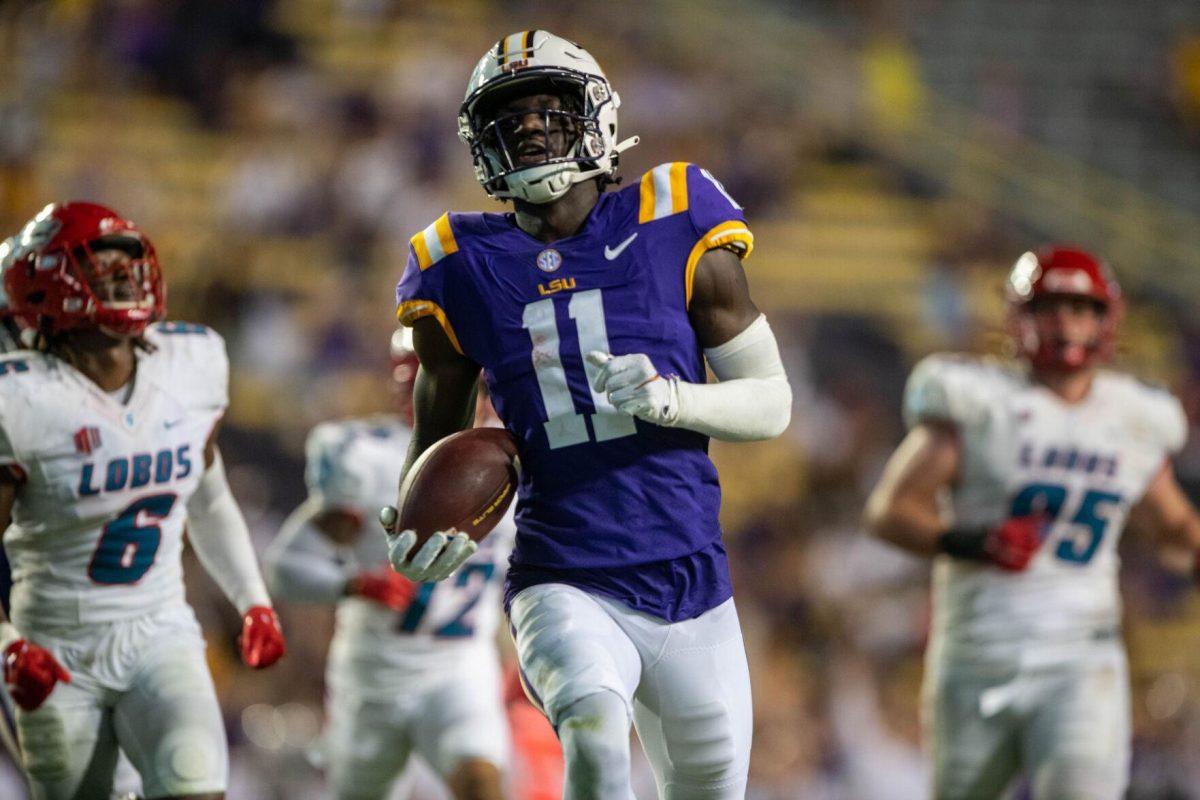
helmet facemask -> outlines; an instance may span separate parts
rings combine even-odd
[[[1109,344],[1112,340],[1110,310],[1108,304],[1083,295],[1062,295],[1046,294],[1034,298],[1018,311],[1021,349],[1034,367],[1059,372],[1072,372],[1080,370],[1107,359],[1111,354]],[[1095,315],[1095,331],[1085,340],[1077,341],[1061,334],[1059,322],[1052,322],[1048,325],[1041,317],[1045,315],[1052,317],[1061,313],[1057,307],[1061,304],[1088,305]]]
[[[82,277],[94,308],[92,317],[96,325],[107,333],[119,336],[139,335],[148,323],[158,317],[162,303],[163,283],[160,269],[152,247],[144,237],[134,233],[125,232],[108,236],[82,244],[65,254],[68,264],[68,272]]]
[[[567,74],[564,70],[553,75],[515,76],[509,81],[496,82],[480,91],[479,96],[468,100],[460,117],[460,135],[470,145],[477,176],[487,192],[496,198],[517,198],[533,203],[552,202],[567,192],[572,184],[610,173],[597,162],[605,155],[605,142],[601,127],[600,115],[605,106],[615,102],[605,83],[591,76]],[[541,115],[540,129],[543,133],[543,159],[533,163],[519,151],[536,137],[522,132],[531,114]],[[510,108],[518,99],[541,95],[558,98],[560,107]]]

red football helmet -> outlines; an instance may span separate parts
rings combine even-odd
[[[1105,263],[1082,249],[1064,245],[1052,245],[1025,253],[1017,260],[1007,280],[1008,326],[1019,353],[1036,368],[1061,371],[1075,371],[1109,359],[1114,352],[1117,330],[1124,312],[1124,302],[1119,284]],[[1085,297],[1095,302],[1103,311],[1099,333],[1091,342],[1083,346],[1043,340],[1039,335],[1031,313],[1035,303],[1042,297]]]
[[[412,342],[412,329],[407,327],[399,327],[392,335],[390,347],[392,378],[394,383],[400,414],[407,424],[411,427],[414,419],[413,394],[419,361]]]
[[[5,259],[3,282],[14,314],[29,326],[42,333],[55,334],[71,330],[97,328],[117,336],[139,336],[151,322],[165,317],[166,289],[153,245],[133,224],[105,206],[84,202],[50,203],[30,221],[12,241]],[[109,250],[124,251],[129,259],[97,258],[97,253]]]

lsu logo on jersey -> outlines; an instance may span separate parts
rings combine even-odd
[[[538,283],[538,294],[544,296],[557,293],[561,291],[572,290],[576,288],[576,282],[575,278],[562,278],[551,280],[546,284]]]
[[[190,453],[191,445],[186,443],[175,448],[165,448],[153,453],[141,453],[111,458],[100,471],[98,462],[87,462],[82,466],[76,495],[82,498],[101,494],[141,488],[150,485],[161,485],[184,479],[192,474],[193,464]]]

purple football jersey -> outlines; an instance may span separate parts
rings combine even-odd
[[[619,412],[589,384],[595,368],[583,359],[587,352],[646,353],[662,375],[673,374],[688,382],[706,381],[703,353],[686,313],[696,261],[710,248],[726,246],[748,255],[753,243],[741,209],[707,171],[678,161],[658,166],[635,185],[602,195],[578,234],[547,245],[521,231],[511,214],[448,213],[413,238],[409,261],[397,289],[398,317],[406,324],[432,314],[458,349],[482,367],[497,413],[519,442],[522,471],[516,514],[518,532],[506,589],[508,600],[524,587],[550,581],[576,585],[671,621],[693,617],[729,598],[731,589],[718,520],[720,492],[716,471],[707,454],[708,438],[696,432],[652,425]]]

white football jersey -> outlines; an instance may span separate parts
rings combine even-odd
[[[905,414],[910,425],[929,418],[954,422],[961,433],[963,453],[960,478],[951,495],[955,525],[995,526],[1010,517],[1043,511],[1053,520],[1047,535],[1027,570],[1013,574],[988,565],[941,556],[934,573],[934,646],[946,657],[991,661],[1069,658],[1088,643],[1114,637],[1120,620],[1117,544],[1128,514],[1170,457],[1183,446],[1187,429],[1182,407],[1170,393],[1151,388],[1126,375],[1100,370],[1086,399],[1072,405],[1031,380],[1023,366],[970,357],[935,355],[923,360],[912,373],[906,389]]]
[[[511,512],[480,544],[478,552],[451,577],[441,582],[422,584],[410,608],[397,614],[367,599],[347,598],[337,604],[337,631],[331,647],[331,659],[348,658],[378,681],[387,677],[374,667],[393,668],[386,673],[436,671],[443,660],[460,657],[463,647],[493,641],[499,620],[501,588],[516,531]],[[387,565],[386,539],[376,520],[380,507],[396,503],[400,471],[411,439],[411,430],[396,416],[380,416],[321,424],[311,432],[306,447],[306,481],[311,497],[321,508],[347,510],[363,518],[365,528],[353,546],[339,549],[349,571]]]
[[[204,471],[204,445],[227,406],[228,363],[223,338],[203,325],[170,322],[152,325],[145,335],[155,350],[139,354],[133,389],[126,402],[108,394],[62,359],[29,350],[0,357],[0,464],[11,464],[25,476],[3,541],[13,572],[12,615],[19,630],[107,621],[137,616],[184,598],[180,558],[187,503]]]

